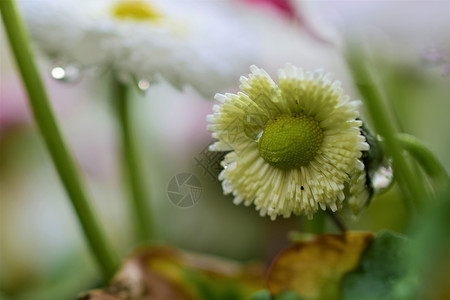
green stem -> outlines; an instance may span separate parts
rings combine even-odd
[[[154,235],[153,220],[149,204],[150,198],[149,191],[144,181],[145,178],[143,170],[143,165],[139,158],[139,153],[137,149],[137,145],[133,128],[133,118],[130,116],[131,112],[130,110],[132,102],[129,98],[127,86],[118,80],[114,80],[114,95],[117,112],[117,117],[121,133],[122,151],[123,165],[131,194],[131,203],[132,218],[134,225],[135,235],[139,242],[148,242],[154,240]]]
[[[450,179],[445,169],[431,151],[427,148],[415,137],[411,135],[403,133],[399,133],[396,137],[401,146],[413,156],[415,160],[419,162],[420,165],[431,179],[440,183],[449,183]]]
[[[112,252],[104,236],[89,204],[88,198],[84,190],[74,162],[62,137],[50,105],[48,97],[34,61],[33,54],[30,47],[28,36],[13,0],[0,0],[1,14],[10,43],[25,86],[28,94],[29,102],[31,107],[37,124],[61,180],[71,201],[82,227],[86,239],[103,273],[105,279],[109,279],[116,270],[117,262],[116,257]]]
[[[330,210],[326,210],[327,214],[333,222],[338,229],[343,233],[347,232],[348,230],[346,226],[342,220],[338,217],[338,215]]]
[[[325,232],[326,224],[326,216],[324,211],[320,210],[314,214],[314,218],[311,220],[309,220],[305,217],[303,217],[303,227],[305,232],[307,232],[317,234],[321,234]]]
[[[406,209],[410,212],[413,206],[413,200],[418,207],[420,202],[425,196],[425,192],[423,188],[416,178],[405,158],[402,153],[401,145],[395,136],[395,128],[388,111],[384,104],[385,102],[384,95],[380,87],[377,83],[371,69],[368,65],[366,58],[359,47],[352,45],[347,53],[347,62],[351,71],[357,87],[366,104],[368,112],[377,132],[383,137],[387,154],[393,158],[394,164],[394,171],[401,190],[404,196]]]

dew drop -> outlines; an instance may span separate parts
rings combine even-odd
[[[264,126],[264,122],[261,120],[264,120],[260,117],[255,116],[249,113],[247,113],[244,117],[243,122],[244,133],[252,140],[257,141],[261,137]]]
[[[80,77],[81,73],[81,69],[77,64],[73,63],[69,64],[65,64],[61,62],[55,62],[50,72],[51,76],[55,79],[60,81],[69,82],[73,82],[77,81]]]
[[[228,162],[224,164],[223,167],[225,169],[229,169],[231,167],[232,163],[230,162]]]
[[[262,135],[263,134],[263,130],[261,130],[256,137],[256,141],[258,141]]]
[[[138,87],[141,91],[145,91],[144,92],[148,90],[150,86],[150,81],[143,79],[142,79],[137,82]]]
[[[373,173],[372,178],[372,185],[373,187],[375,192],[379,192],[389,187],[392,182],[393,178],[393,170],[391,164],[391,162],[389,162],[385,165],[383,165]]]
[[[64,69],[60,67],[56,67],[51,70],[51,74],[54,79],[56,79],[60,80],[64,78],[66,73]]]

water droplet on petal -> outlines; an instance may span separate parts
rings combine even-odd
[[[142,91],[147,91],[150,86],[150,81],[144,79],[140,79],[142,80],[139,80],[137,84],[138,84],[138,88]]]
[[[228,163],[224,164],[224,169],[228,169],[232,167],[232,162],[226,162]]]
[[[246,136],[255,141],[256,141],[261,137],[264,126],[264,122],[263,122],[261,117],[258,117],[254,115],[253,116],[249,113],[244,117],[243,122],[243,126]]]
[[[256,137],[256,141],[258,141],[262,135],[263,134],[263,130],[262,129]]]
[[[54,79],[66,82],[73,82],[79,79],[81,74],[81,69],[78,65],[74,63],[70,64],[65,64],[60,62],[56,62],[52,68],[50,73],[52,77]]]
[[[388,187],[389,187],[393,179],[393,170],[391,164],[391,162],[389,162],[385,165],[383,165],[373,173],[372,178],[372,185],[375,193],[382,191]]]

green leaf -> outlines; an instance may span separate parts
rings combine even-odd
[[[296,292],[292,291],[286,291],[279,294],[274,297],[274,300],[301,300],[305,298],[300,297]]]
[[[428,206],[416,220],[410,226],[409,231],[415,243],[415,247],[411,248],[411,254],[407,261],[411,268],[411,272],[417,273],[416,280],[421,281],[416,290],[407,289],[409,293],[403,299],[419,298],[418,295],[423,299],[450,299],[450,185],[447,189],[437,194],[435,199],[431,199],[427,200]]]
[[[356,300],[363,299],[367,300],[392,299],[399,299],[397,292],[416,285],[414,278],[408,271],[408,267],[405,261],[409,254],[408,250],[412,242],[407,238],[399,234],[387,231],[382,231],[377,236],[367,248],[363,254],[358,268],[346,275],[341,282],[342,292],[342,298],[345,300]]]
[[[0,300],[8,300],[12,299],[10,298],[4,294],[2,294],[4,293],[0,291]]]
[[[205,274],[196,270],[186,268],[182,268],[181,273],[183,278],[183,282],[195,289],[196,293],[196,299],[201,300],[208,300],[212,299],[217,300],[241,299],[245,299],[249,296],[244,283],[232,278],[225,278],[222,276],[215,276],[212,274]]]
[[[297,292],[293,291],[286,291],[276,295],[273,298],[268,290],[260,290],[253,294],[249,299],[250,300],[301,300],[305,298],[300,297]]]
[[[270,300],[272,299],[269,291],[267,290],[261,290],[256,292],[248,299],[251,300]]]

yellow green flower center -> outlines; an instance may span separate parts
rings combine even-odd
[[[161,17],[161,15],[156,9],[149,5],[146,1],[134,0],[126,1],[128,0],[124,0],[116,3],[112,9],[114,17],[120,19],[130,19],[138,21],[154,21]]]
[[[315,156],[322,143],[323,137],[323,132],[318,122],[311,117],[301,113],[295,114],[287,114],[278,116],[265,124],[262,134],[258,141],[258,149],[261,156],[264,160],[273,166],[282,169],[287,169],[298,168],[302,166],[306,166]]]

